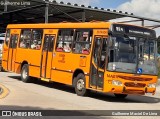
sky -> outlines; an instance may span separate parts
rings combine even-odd
[[[73,4],[76,3],[79,5],[91,6],[94,7],[109,9],[120,11],[120,10],[124,12],[133,13],[133,14],[138,16],[150,18],[155,19],[159,19],[160,21],[160,0],[55,0],[58,2],[63,1],[65,3],[69,2]],[[145,25],[152,25],[153,23],[147,21],[146,20]],[[158,28],[154,30],[156,30],[158,35],[160,35],[160,28]],[[131,18],[126,18],[124,19],[128,20]],[[116,20],[116,21],[120,21],[118,20]],[[140,24],[140,23],[141,22],[137,23]],[[157,22],[156,24],[158,24]],[[120,20],[121,21],[121,18]]]
[[[83,4],[87,6],[88,5],[94,6],[95,8],[95,6],[99,7],[103,8],[101,7],[106,8],[116,8],[121,4],[126,2],[130,0],[55,0],[59,2],[61,1],[66,2],[77,3],[81,5]]]

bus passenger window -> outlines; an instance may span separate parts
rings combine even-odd
[[[74,45],[73,49],[74,53],[86,54],[86,55],[90,54],[90,50],[92,38],[92,31],[76,31],[76,38],[74,42]]]
[[[63,49],[65,52],[71,52],[71,49],[70,45],[72,45],[68,42],[66,42]]]
[[[71,47],[73,39],[74,30],[68,29],[69,30],[66,29],[64,30],[59,30],[58,38],[56,47],[56,51],[59,52],[71,52]]]
[[[43,34],[43,30],[39,29],[35,29],[37,30],[32,30],[32,36],[31,45],[31,49],[34,49],[39,50],[41,48],[42,38]]]
[[[6,33],[5,45],[6,43],[7,47],[10,39],[10,29],[8,29]]]
[[[85,44],[85,45],[82,49],[82,54],[89,54],[90,52],[90,45],[89,44]]]
[[[30,48],[31,32],[31,30],[30,29],[26,29],[21,31],[20,43],[19,47],[20,45],[20,48]]]
[[[57,47],[56,50],[56,51],[61,52],[63,51],[63,46],[62,42],[59,42]]]

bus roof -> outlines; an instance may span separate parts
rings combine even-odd
[[[10,24],[6,27],[9,28],[110,28],[111,24],[111,22],[90,22],[78,23],[64,22],[66,23],[62,22],[60,23],[51,23],[43,24],[45,23],[33,24]]]
[[[76,23],[75,22],[73,23],[69,22],[53,23],[48,23],[44,24],[46,23],[32,24],[9,24],[7,27],[7,29],[14,28],[27,28],[25,29],[30,28],[44,28],[48,29],[53,28],[105,28],[109,29],[110,28],[112,24],[121,24],[131,26],[139,27],[148,29],[152,30],[152,29],[141,26],[130,24],[119,23],[107,22],[98,21],[95,21],[91,22],[82,22],[84,23],[80,22]]]

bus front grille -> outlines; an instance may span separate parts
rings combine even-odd
[[[118,77],[125,80],[136,81],[151,81],[152,79],[153,78],[148,78],[136,77],[125,76],[121,76],[119,75]]]
[[[147,85],[146,84],[140,83],[128,82],[127,81],[124,85],[127,87],[132,87],[143,88]]]

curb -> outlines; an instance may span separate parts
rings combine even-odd
[[[0,99],[4,98],[9,94],[9,90],[4,86],[0,84]]]

